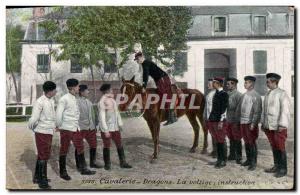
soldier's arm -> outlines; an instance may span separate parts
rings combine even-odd
[[[221,110],[222,108],[221,113],[222,113],[221,117],[221,121],[223,121],[226,117],[226,111],[228,107],[228,101],[229,97],[227,93],[224,93],[224,95],[222,99],[222,105]]]
[[[253,127],[257,126],[260,121],[261,117],[262,109],[262,101],[260,96],[256,96],[255,99],[255,101],[253,103],[253,116],[251,124]]]
[[[289,127],[290,117],[290,100],[287,94],[284,92],[282,96],[280,98],[280,110],[278,111],[280,114],[278,123],[280,128],[287,128]]]
[[[105,132],[109,129],[108,128],[106,121],[106,113],[104,101],[99,100],[101,101],[98,103],[99,119],[99,124],[100,130],[103,132]]]
[[[143,69],[143,87],[146,88],[147,86],[147,85],[149,78],[149,65],[142,65]]]
[[[33,107],[31,118],[29,120],[28,125],[29,129],[34,130],[37,125],[40,118],[40,115],[42,111],[42,105],[38,100]]]
[[[59,127],[62,125],[63,119],[63,113],[65,109],[65,103],[64,99],[60,99],[57,107],[56,114],[56,126]]]

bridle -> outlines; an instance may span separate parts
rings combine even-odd
[[[122,95],[123,94],[124,95],[126,91],[126,85],[128,85],[134,88],[133,89],[133,91],[132,89],[130,93],[131,97],[130,95],[131,98],[135,93],[136,95],[135,88],[136,87],[135,84],[126,82],[124,82],[124,86],[125,84],[123,91]],[[136,118],[139,118],[143,116],[145,112],[146,109],[143,109],[143,113],[139,116]],[[129,113],[132,113],[133,107],[129,110]],[[146,99],[148,95],[146,91]],[[143,105],[140,106],[143,108]]]

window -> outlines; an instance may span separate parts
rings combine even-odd
[[[265,74],[267,70],[267,51],[261,50],[256,50],[254,51],[253,52],[253,57],[254,73],[257,74]]]
[[[37,57],[37,72],[40,73],[48,73],[49,71],[49,55],[47,54],[38,54]]]
[[[255,75],[256,79],[255,83],[255,87],[254,88],[257,92],[258,93],[262,96],[265,96],[268,90],[266,84],[266,76],[264,75]]]
[[[294,80],[294,75],[292,75],[291,78],[291,96],[294,97],[295,91],[295,86],[294,83],[295,85]]]
[[[255,86],[255,90],[262,96],[264,96],[267,92],[266,79],[265,75],[267,71],[267,51],[263,50],[256,50],[254,51],[253,52],[253,62],[254,74],[256,78]]]
[[[214,20],[214,32],[226,32],[226,17],[215,17]]]
[[[267,26],[266,20],[266,16],[254,16],[253,27],[253,31],[255,35],[262,35],[266,34]]]
[[[187,52],[178,52],[175,54],[174,69],[175,67],[174,75],[180,75],[187,71]]]
[[[82,65],[79,63],[80,57],[78,54],[72,54],[71,57],[71,68],[70,72],[73,73],[82,73]]]
[[[107,73],[116,73],[118,69],[115,63],[116,57],[117,56],[113,53],[111,53],[109,57],[109,59],[105,60],[104,61],[104,72]]]

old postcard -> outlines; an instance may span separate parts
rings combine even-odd
[[[6,188],[12,190],[221,190],[295,190],[295,121],[294,116],[295,94],[295,6],[284,6],[60,6],[6,7]]]

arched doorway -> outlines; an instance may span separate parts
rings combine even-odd
[[[236,49],[205,49],[204,70],[205,72],[204,76],[205,82],[205,91],[204,89],[205,95],[207,92],[207,81],[209,78],[218,77],[222,77],[226,78],[231,77],[236,77]]]

